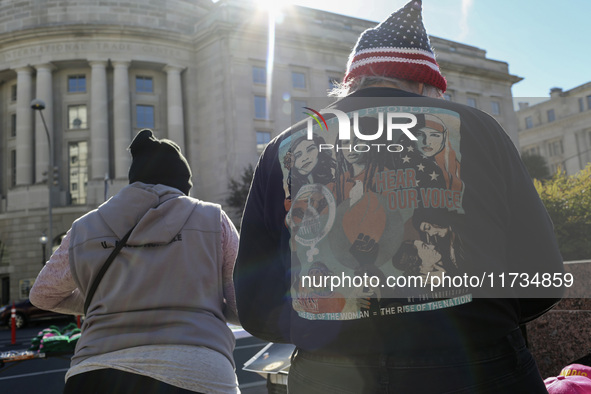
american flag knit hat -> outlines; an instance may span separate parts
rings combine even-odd
[[[412,0],[374,28],[368,29],[361,34],[350,56],[346,74],[343,80],[344,84],[353,78],[376,75],[426,83],[445,91],[447,86],[447,82],[441,73],[422,21],[422,0]]]

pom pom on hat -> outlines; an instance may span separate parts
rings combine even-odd
[[[140,182],[151,184],[161,184],[173,187],[179,189],[187,196],[192,186],[191,177],[192,176],[190,168],[178,145],[173,141],[166,139],[157,139],[149,129],[144,129],[137,134],[129,147],[132,157],[132,163],[129,170],[129,183]]]
[[[447,82],[441,73],[422,21],[422,5],[421,0],[412,0],[374,28],[368,29],[361,34],[350,56],[346,73],[343,82],[363,76],[371,76],[376,75],[426,83],[445,91],[447,87]]]

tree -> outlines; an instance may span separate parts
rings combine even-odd
[[[532,179],[547,179],[551,177],[551,175],[545,159],[544,157],[538,154],[532,153],[524,153],[521,157],[524,164],[529,174]]]
[[[536,188],[554,224],[554,228],[562,255],[565,261],[591,259],[591,163],[585,169],[572,176],[568,176],[560,171],[550,179],[544,181],[534,180]]]
[[[246,168],[244,168],[239,180],[232,178],[229,181],[228,186],[230,193],[225,203],[230,206],[234,210],[237,215],[241,215],[245,205],[254,173],[253,165],[249,164]]]

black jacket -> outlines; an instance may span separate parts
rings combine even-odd
[[[482,344],[502,337],[523,322],[544,312],[561,298],[562,289],[541,287],[542,273],[563,275],[564,271],[551,222],[513,143],[495,120],[482,111],[456,103],[419,96],[392,88],[366,88],[333,103],[330,107],[350,114],[356,110],[361,118],[374,117],[373,126],[382,115],[383,134],[379,139],[353,141],[358,154],[345,158],[346,148],[337,153],[334,146],[348,142],[336,140],[337,119],[325,111],[323,119],[301,121],[269,143],[258,163],[242,220],[240,246],[234,274],[239,316],[243,327],[255,336],[274,342],[288,342],[307,350],[353,354],[410,352],[419,348],[454,349]],[[381,284],[375,289],[346,287],[302,289],[302,277],[310,273],[338,276],[376,276]],[[443,275],[465,279],[445,288],[401,288],[385,284],[387,278],[419,276],[425,279]],[[410,130],[417,140],[411,140],[395,126],[391,138],[387,139],[387,112],[414,113],[418,125]],[[307,173],[306,162],[296,163],[299,140],[307,139],[307,146],[324,143],[323,152],[312,152],[317,170]],[[356,174],[349,161],[357,161],[369,145],[372,155],[365,155],[363,171]],[[416,248],[428,250],[417,267]],[[314,126],[314,139],[306,138],[308,125]],[[409,122],[394,116],[390,122]],[[429,266],[424,262],[432,258],[438,262]]]

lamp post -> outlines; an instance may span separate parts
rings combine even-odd
[[[107,201],[108,195],[108,190],[109,188],[108,183],[109,179],[109,175],[110,174],[106,173],[104,179],[104,201]]]
[[[45,265],[46,261],[46,245],[48,241],[48,237],[47,237],[44,232],[40,238],[39,239],[40,244],[41,242],[43,258],[42,259],[42,265]]]
[[[52,201],[53,167],[53,153],[51,145],[51,138],[49,132],[43,113],[43,111],[46,107],[45,102],[39,99],[34,99],[31,103],[31,108],[36,111],[39,111],[47,137],[49,154],[49,159],[47,176],[48,192],[48,223],[47,240],[43,246],[44,258],[46,262],[48,258],[45,253],[45,245],[48,241],[50,246],[49,248],[50,254],[52,249]]]

